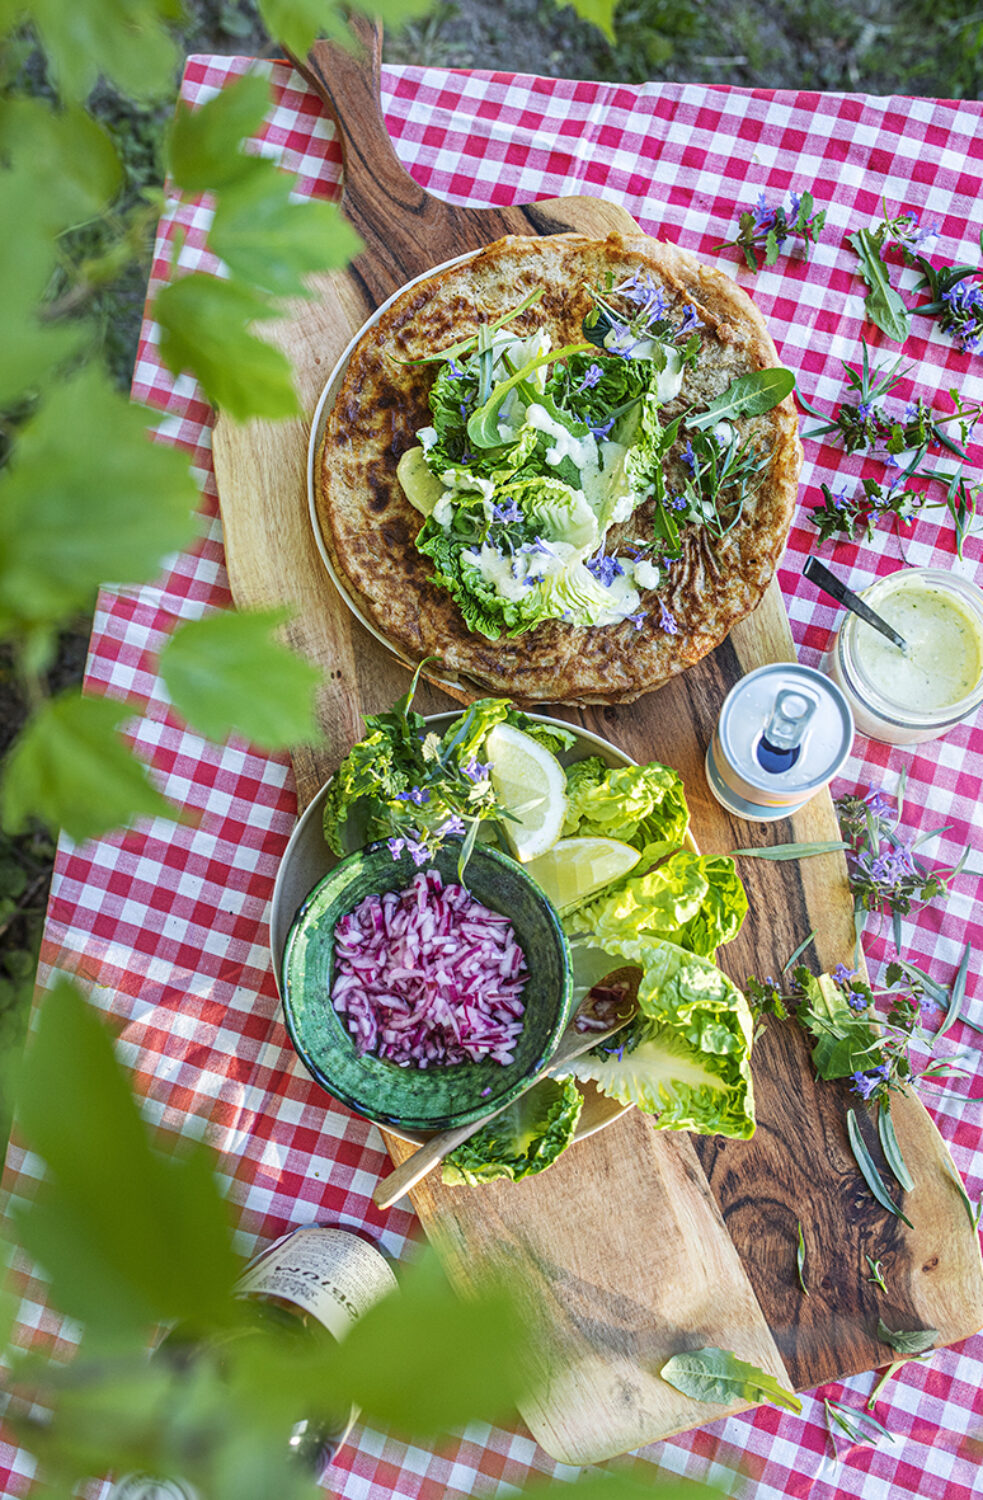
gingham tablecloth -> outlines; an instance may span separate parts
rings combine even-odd
[[[210,453],[212,412],[191,378],[172,379],[159,360],[155,325],[146,321],[135,369],[134,397],[163,412],[159,438],[188,452],[204,493],[201,541],[153,586],[104,592],[98,605],[87,672],[88,690],[134,703],[133,741],[169,798],[201,815],[197,829],[158,820],[134,833],[80,846],[61,840],[42,953],[42,983],[57,965],[77,972],[112,1021],[150,1121],[212,1141],[244,1253],[298,1224],[317,1219],[371,1227],[394,1257],[404,1256],[419,1226],[405,1208],[379,1214],[370,1196],[388,1162],[378,1133],[312,1085],[286,1042],[267,945],[270,892],[296,813],[289,763],[235,742],[212,746],[175,720],[154,669],[154,654],[178,621],[230,606]],[[939,222],[936,257],[965,262],[977,257],[983,152],[981,104],[653,84],[639,88],[518,76],[385,67],[381,78],[386,121],[400,157],[421,185],[459,204],[509,204],[579,192],[621,202],[643,227],[719,263],[751,291],[805,395],[830,410],[842,393],[841,359],[858,360],[862,330],[892,360],[898,351],[863,321],[863,288],[844,234],[880,217],[882,200]],[[870,1374],[806,1397],[801,1417],[766,1407],[646,1448],[635,1461],[641,1474],[715,1478],[758,1499],[919,1495],[963,1500],[983,1490],[983,1336],[904,1368],[888,1386],[878,1411],[897,1441],[852,1446],[843,1438],[832,1461],[820,1396],[859,1401],[874,1383]],[[523,1432],[474,1424],[433,1452],[362,1426],[329,1471],[329,1490],[345,1500],[494,1494],[537,1473],[573,1479]],[[949,866],[969,842],[981,867],[978,811],[983,763],[983,723],[961,725],[941,741],[902,751],[860,738],[836,791],[895,784],[908,768],[905,832],[950,825],[923,853]],[[262,150],[299,176],[302,193],[337,195],[341,157],[333,128],[299,75],[286,65],[200,56],[189,60],[181,95],[196,104],[254,66],[269,74],[275,102],[262,133]],[[815,537],[806,511],[821,500],[819,485],[883,470],[808,441],[799,510],[780,577],[801,661],[817,664],[837,615],[800,576]],[[809,265],[795,252],[753,278],[734,251],[715,251],[762,192],[773,202],[809,188],[828,223]],[[926,910],[904,923],[904,955],[948,984],[968,938],[983,945],[978,882],[962,878],[944,909]],[[929,319],[917,318],[904,355],[913,368],[897,395],[935,399],[956,383],[970,399],[983,396],[983,362],[957,350]],[[983,1192],[982,1108],[936,1094],[925,1096],[974,1200]],[[909,563],[950,567],[983,583],[980,542],[971,538],[958,562],[951,525],[936,512],[918,522],[906,550]],[[159,231],[150,291],[168,276],[176,229],[185,230],[181,268],[205,266],[206,207],[171,200]],[[882,529],[872,545],[839,544],[832,560],[855,589],[899,565],[898,540]],[[65,1332],[45,1307],[43,1287],[24,1270],[23,1336],[58,1344]],[[28,1454],[0,1445],[3,1494],[24,1495],[33,1469]],[[12,1145],[4,1184],[13,1201],[30,1188],[39,1164]],[[983,981],[974,962],[968,981],[969,1010],[983,1020]],[[875,975],[892,952],[886,932],[865,944]],[[950,1037],[976,1056],[979,1038],[958,1024]],[[958,1089],[983,1096],[983,1067]]]

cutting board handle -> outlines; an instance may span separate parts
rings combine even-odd
[[[292,60],[324,102],[338,127],[345,170],[341,208],[363,239],[366,250],[352,265],[373,305],[378,305],[407,281],[468,250],[478,248],[507,233],[553,232],[527,220],[521,209],[476,209],[448,204],[427,192],[412,178],[397,157],[382,114],[380,91],[382,26],[356,13],[348,22],[356,42],[353,50],[331,41],[316,41],[306,59]]]
[[[316,41],[305,61],[296,63],[332,114],[340,135],[344,169],[343,208],[350,219],[364,236],[366,223],[373,228],[393,215],[395,206],[416,215],[429,195],[412,179],[397,157],[383,119],[380,96],[382,24],[355,12],[348,21],[355,40],[351,49],[333,41]]]

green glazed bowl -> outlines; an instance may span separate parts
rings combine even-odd
[[[528,970],[522,997],[526,1009],[513,1063],[469,1062],[423,1069],[402,1067],[367,1054],[359,1055],[343,1021],[331,1005],[335,925],[367,896],[406,888],[418,872],[407,852],[395,860],[386,844],[347,856],[316,886],[300,910],[288,936],[283,959],[282,990],[286,1027],[300,1059],[317,1084],[356,1112],[384,1127],[429,1132],[469,1123],[508,1103],[551,1058],[568,1019],[572,990],[571,956],[558,916],[540,888],[515,861],[487,846],[475,846],[467,865],[466,886],[480,903],[510,918]],[[458,883],[457,864],[462,842],[448,839],[432,861],[446,885]]]

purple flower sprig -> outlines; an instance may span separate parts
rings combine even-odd
[[[919,289],[929,292],[929,301],[912,309],[913,314],[935,317],[942,331],[953,337],[962,352],[977,355],[983,354],[983,282],[980,278],[982,268],[978,265],[947,265],[935,266],[924,256],[919,254],[912,258],[923,274]],[[983,250],[983,231],[981,231],[981,250]]]
[[[810,246],[819,240],[825,223],[826,210],[815,211],[813,196],[807,191],[800,195],[790,192],[790,208],[786,210],[783,201],[774,205],[769,205],[765,192],[761,193],[754,207],[741,213],[736,238],[718,244],[715,249],[737,247],[742,250],[748,269],[756,273],[762,265],[773,266],[789,240],[802,241],[805,259],[809,257]]]
[[[900,831],[906,777],[902,772],[894,813],[884,790],[871,788],[864,797],[850,793],[834,800],[842,836],[850,846],[847,853],[848,877],[858,919],[868,912],[891,917],[896,950],[901,949],[901,918],[914,908],[946,897],[953,880],[963,871],[970,853],[967,848],[954,868],[928,868],[915,851],[937,830],[906,840]]]

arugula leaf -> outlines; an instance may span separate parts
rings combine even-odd
[[[276,307],[252,288],[201,272],[193,272],[168,283],[157,293],[152,312],[161,329],[160,353],[164,362],[175,375],[188,370],[198,379],[209,401],[240,423],[255,416],[271,419],[300,415],[299,401],[293,385],[291,364],[285,353],[248,331],[251,323],[279,316]]]
[[[315,740],[319,733],[314,713],[314,693],[322,678],[319,669],[270,636],[288,618],[289,610],[247,613],[223,611],[180,625],[169,638],[159,656],[159,669],[177,712],[206,737],[220,742],[234,732],[261,748],[274,750]]]
[[[781,1386],[774,1376],[736,1357],[732,1352],[712,1346],[675,1355],[663,1365],[659,1373],[674,1388],[695,1399],[716,1404],[729,1405],[737,1401],[766,1402],[799,1413],[803,1407],[798,1397]]]
[[[910,312],[898,292],[891,286],[888,274],[880,254],[880,243],[874,231],[862,229],[846,237],[859,258],[861,274],[869,289],[865,302],[867,317],[895,342],[904,343],[910,332]]]
[[[546,1169],[553,1163],[572,1141],[582,1108],[583,1098],[573,1079],[546,1078],[521,1095],[508,1107],[444,1159],[442,1180],[445,1184],[475,1186],[502,1178],[517,1181]]]
[[[940,1336],[939,1331],[933,1328],[894,1331],[887,1327],[882,1319],[878,1319],[877,1337],[896,1351],[905,1355],[919,1355],[933,1347]]]
[[[8,754],[3,781],[0,785],[0,809],[4,825],[14,832],[23,827],[31,815],[66,831],[76,842],[98,837],[139,817],[177,817],[178,810],[166,801],[149,779],[145,765],[129,752],[117,729],[134,712],[131,706],[103,698],[84,698],[70,691],[44,703],[34,714]]]
[[[194,512],[200,499],[184,455],[164,445],[150,442],[145,413],[116,393],[101,373],[90,367],[54,389],[36,415],[22,428],[10,467],[0,481],[0,625],[57,622],[66,612],[88,607],[99,584],[107,580],[140,581],[153,577],[167,554],[188,545],[198,530]]]
[[[783,367],[774,367],[739,377],[703,411],[685,417],[686,426],[699,431],[714,427],[722,421],[742,417],[754,417],[770,411],[791,393],[795,385],[794,373]]]

